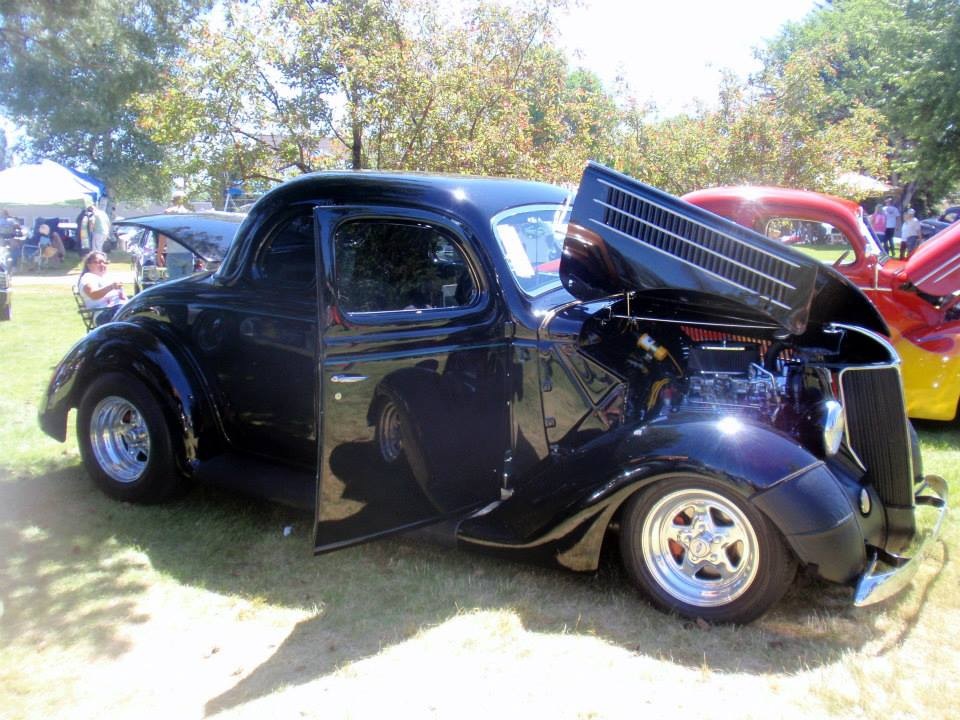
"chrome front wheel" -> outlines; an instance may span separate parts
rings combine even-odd
[[[792,583],[796,570],[796,561],[776,527],[741,495],[727,485],[711,478],[696,476],[670,476],[635,494],[626,504],[622,513],[620,545],[624,566],[636,584],[660,607],[686,616],[718,622],[746,623],[760,616],[779,600]]]
[[[749,520],[737,506],[719,494],[704,489],[689,489],[673,492],[659,499],[643,520],[642,531],[643,558],[648,571],[662,589],[681,602],[700,607],[713,607],[727,604],[741,596],[756,579],[759,567],[760,549],[756,534]]]

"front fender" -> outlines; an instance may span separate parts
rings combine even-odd
[[[154,394],[170,425],[174,442],[179,450],[178,461],[183,471],[190,472],[200,458],[200,436],[219,436],[219,424],[209,392],[189,356],[177,347],[172,338],[164,338],[157,332],[129,322],[113,322],[95,329],[73,346],[56,368],[40,403],[39,423],[45,433],[62,442],[66,439],[66,422],[69,411],[77,407],[86,389],[94,378],[105,372],[120,372],[133,375],[146,384]]]
[[[808,541],[833,532],[844,546],[828,548],[836,557],[835,563],[848,569],[863,562],[863,538],[840,482],[826,465],[790,438],[766,427],[734,418],[653,424],[617,433],[615,437],[599,439],[597,443],[555,469],[519,486],[511,498],[461,523],[458,536],[465,543],[494,550],[515,551],[540,560],[548,560],[576,570],[596,570],[604,535],[623,503],[635,493],[671,476],[697,474],[717,480],[756,506],[774,523],[803,563],[824,566],[827,547]]]

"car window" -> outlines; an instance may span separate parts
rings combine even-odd
[[[842,258],[841,264],[852,264],[857,258],[853,245],[842,231],[829,223],[785,217],[776,217],[767,219],[760,231],[768,237],[790,246],[823,262],[834,263]],[[874,244],[870,238],[865,237],[864,242],[869,254]],[[869,233],[865,225],[861,232]],[[874,254],[880,254],[877,247]]]
[[[315,244],[312,212],[294,216],[282,222],[274,231],[260,253],[258,261],[258,281],[262,284],[280,287],[297,287],[304,288],[315,284]]]
[[[537,205],[517,207],[501,213],[492,219],[492,226],[500,247],[516,282],[523,291],[531,296],[541,294],[560,285],[559,269],[570,208],[565,205]]]
[[[345,311],[355,313],[401,311],[421,311],[430,309],[463,307],[472,304],[478,297],[477,283],[462,250],[448,232],[428,224],[387,220],[362,220],[345,223],[338,228],[335,235],[335,270],[339,305]]]

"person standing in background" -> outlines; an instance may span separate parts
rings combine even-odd
[[[900,215],[899,209],[894,205],[891,197],[887,197],[884,202],[883,211],[886,219],[883,240],[886,252],[893,257],[894,251],[894,237]]]
[[[103,251],[103,245],[110,232],[111,223],[106,213],[91,203],[86,207],[84,221],[87,225],[92,250],[99,253]]]
[[[902,237],[899,254],[899,259],[902,260],[909,257],[916,249],[920,242],[921,234],[921,223],[917,218],[914,210],[911,208],[905,212],[901,232]]]
[[[186,213],[192,212],[186,204],[186,196],[184,191],[180,190],[175,190],[172,195],[171,204],[163,212],[167,214]]]
[[[0,212],[0,243],[12,240],[17,235],[19,228],[18,224],[10,215],[8,211],[5,209]]]
[[[159,233],[157,240],[157,267],[166,267],[168,279],[172,280],[192,274],[194,267],[194,255],[188,248]],[[165,214],[181,214],[191,212],[186,203],[186,194],[181,190],[175,190],[172,195],[171,205],[164,210]]]
[[[874,232],[878,240],[882,241],[883,243],[886,226],[886,217],[883,211],[883,205],[878,203],[875,208],[869,219],[871,228]]]

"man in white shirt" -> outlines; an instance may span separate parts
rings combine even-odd
[[[894,252],[894,244],[893,240],[900,215],[899,209],[894,205],[891,197],[887,197],[884,202],[883,210],[886,220],[886,225],[883,240],[886,252],[892,256]]]

